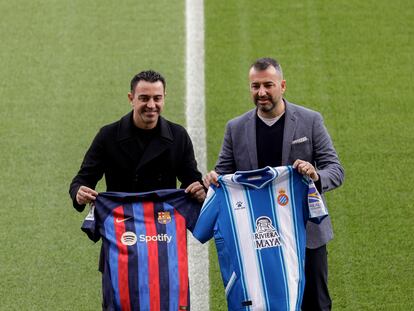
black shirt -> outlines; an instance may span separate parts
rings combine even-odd
[[[138,146],[141,152],[143,152],[151,140],[157,135],[159,135],[160,131],[160,122],[157,122],[157,124],[154,128],[150,129],[145,129],[139,128],[136,126],[134,126],[134,135],[138,144]]]
[[[274,167],[281,166],[282,160],[282,153],[283,139],[285,119],[285,114],[283,114],[280,119],[271,126],[269,126],[265,123],[256,115],[256,144],[257,148],[258,164],[259,168],[264,168],[262,167],[269,166]]]

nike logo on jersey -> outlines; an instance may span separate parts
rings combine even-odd
[[[116,223],[119,223],[124,222],[132,218],[133,217],[128,217],[126,218],[116,218]]]

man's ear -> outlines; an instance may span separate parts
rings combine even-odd
[[[130,103],[132,102],[134,96],[132,96],[134,95],[130,92],[129,91],[127,95]]]
[[[287,88],[286,81],[287,80],[282,80],[281,83],[281,85],[283,93],[286,91],[286,86]]]

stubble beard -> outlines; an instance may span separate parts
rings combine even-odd
[[[267,113],[272,111],[276,108],[277,104],[272,97],[268,96],[266,96],[266,99],[270,101],[270,103],[264,104],[265,105],[259,103],[259,97],[255,97],[254,102],[257,108],[262,112]],[[263,97],[260,99],[264,99]]]

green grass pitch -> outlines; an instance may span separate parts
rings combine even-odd
[[[414,167],[414,97],[413,54],[414,4],[409,0],[379,1],[281,1],[205,0],[205,18],[206,111],[209,168],[213,167],[220,147],[226,121],[253,107],[248,93],[247,68],[256,57],[274,56],[281,62],[287,81],[287,99],[321,112],[346,171],[345,185],[327,195],[336,238],[329,244],[329,280],[334,310],[414,310],[414,244],[413,240],[414,198],[410,175]],[[67,192],[70,181],[78,169],[85,151],[100,126],[115,120],[130,110],[126,95],[130,78],[139,70],[151,68],[161,71],[167,78],[167,98],[165,116],[184,125],[185,55],[184,1],[84,1],[20,0],[0,2],[0,38],[0,181],[0,310],[100,310],[100,276],[97,270],[99,245],[93,245],[79,229],[84,216],[72,209]],[[215,259],[214,247],[211,247],[211,311],[225,310],[224,292]]]

